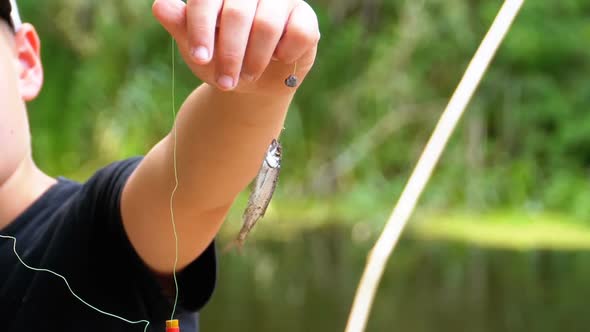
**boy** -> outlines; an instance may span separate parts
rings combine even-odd
[[[30,270],[19,261],[14,251],[12,237],[16,238],[16,251],[28,266],[52,270],[64,276],[75,293],[93,306],[131,321],[150,320],[150,331],[164,331],[164,322],[170,317],[175,289],[172,279],[175,251],[169,206],[171,192],[175,184],[173,168],[174,136],[172,132],[155,145],[144,158],[133,158],[114,163],[100,170],[82,185],[61,177],[55,179],[43,173],[33,162],[25,102],[35,99],[43,83],[39,38],[33,26],[20,23],[14,0],[0,0],[0,236],[0,289],[0,331],[142,331],[144,327],[99,312],[85,305],[72,295],[63,280],[50,273]],[[179,306],[176,312],[183,332],[198,331],[197,313],[208,300],[214,287],[216,270],[213,241],[232,202],[254,177],[269,143],[280,133],[288,107],[296,90],[283,83],[297,63],[297,75],[300,82],[313,65],[319,38],[317,19],[312,9],[303,0],[189,0],[186,5],[179,0],[156,0],[152,7],[154,16],[174,38],[185,61],[194,74],[205,82],[186,99],[177,116],[177,165],[180,181],[174,200],[174,212],[179,243],[178,264]]]

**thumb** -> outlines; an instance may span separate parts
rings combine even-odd
[[[153,14],[160,23],[172,36],[175,40],[184,40],[186,35],[186,4],[180,0],[155,0],[152,7]]]

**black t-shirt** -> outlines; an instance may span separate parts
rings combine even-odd
[[[151,272],[135,252],[125,233],[120,212],[120,198],[124,184],[141,159],[133,158],[112,164],[100,170],[85,183],[81,184],[62,178],[0,233],[17,238],[16,251],[28,265],[37,268],[49,269],[64,276],[74,292],[89,304],[132,321],[150,320],[149,331],[165,332],[165,321],[170,318],[172,303],[163,290],[160,278]],[[0,238],[0,331],[53,332],[95,332],[144,331],[145,324],[130,324],[115,318],[104,315],[86,306],[73,296],[62,279],[47,272],[32,271],[21,264],[14,253],[12,239]],[[211,296],[215,284],[216,270],[214,242],[202,255],[177,275],[179,286],[179,306],[177,310],[182,332],[198,332],[198,312]]]

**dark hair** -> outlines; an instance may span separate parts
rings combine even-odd
[[[11,14],[11,5],[10,0],[0,0],[0,19],[6,21],[12,29],[14,29],[14,25],[12,21]]]

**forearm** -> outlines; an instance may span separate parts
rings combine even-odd
[[[174,239],[171,223],[173,213],[178,237],[178,268],[185,266],[201,254],[215,236],[235,198],[255,176],[270,142],[280,134],[287,111],[295,90],[284,86],[283,80],[294,71],[301,84],[314,63],[319,37],[317,18],[313,10],[306,2],[299,0],[263,0],[232,2],[231,6],[225,6],[225,1],[202,1],[188,6],[179,1],[159,0],[154,3],[153,10],[156,17],[174,38],[185,61],[193,73],[206,83],[194,91],[184,103],[177,117],[176,128],[151,150],[133,173],[124,188],[122,198],[122,212],[125,229],[135,249],[148,265],[160,272],[170,272],[173,267],[175,248],[167,242]],[[174,197],[170,197],[175,184],[174,160],[177,166],[179,185]],[[241,73],[245,74],[242,80],[237,81]],[[207,51],[195,53],[198,49]]]
[[[256,175],[271,140],[279,135],[293,94],[272,98],[243,94],[223,92],[205,84],[194,91],[183,104],[176,119],[176,156],[179,186],[174,197],[174,212],[179,241],[179,268],[184,267],[205,249],[218,231],[227,212],[236,197]],[[123,207],[124,224],[131,241],[139,254],[152,268],[160,272],[171,271],[173,261],[169,259],[174,253],[173,246],[153,245],[165,239],[172,239],[169,203],[175,181],[173,168],[175,143],[174,129],[149,152],[131,177],[124,194]]]
[[[222,92],[204,83],[190,95],[182,106],[177,118],[177,162],[182,189],[178,194],[179,204],[188,199],[192,206],[201,210],[213,209],[230,205],[236,196],[255,176],[261,164],[265,152],[273,138],[277,138],[281,132],[288,107],[292,99],[293,93],[272,97],[262,97],[255,95],[226,92]],[[174,130],[166,139],[167,159],[173,158]]]

